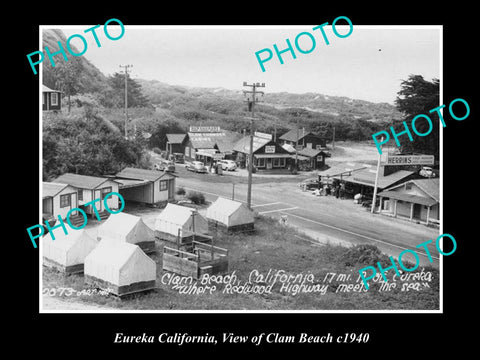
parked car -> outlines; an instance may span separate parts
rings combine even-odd
[[[175,165],[173,161],[162,161],[160,162],[155,164],[155,170],[169,172],[175,172]]]
[[[171,156],[173,161],[176,163],[184,164],[184,154],[180,153],[173,153]]]
[[[424,177],[431,178],[436,176],[434,170],[430,167],[428,167],[424,166],[424,168],[423,166],[419,172],[419,175]]]
[[[198,161],[194,161],[190,163],[187,163],[186,168],[187,170],[196,172],[201,173],[205,173],[207,172],[207,168],[205,166],[203,162]]]
[[[219,163],[221,164],[222,170],[232,171],[236,170],[237,167],[235,161],[231,160],[220,160]]]

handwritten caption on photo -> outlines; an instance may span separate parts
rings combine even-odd
[[[295,296],[302,294],[314,293],[320,295],[324,295],[328,292],[339,293],[364,292],[368,291],[368,284],[360,281],[364,279],[362,274],[328,272],[320,278],[316,278],[314,274],[308,273],[291,274],[283,270],[271,269],[264,273],[257,270],[252,270],[246,279],[240,280],[235,271],[226,275],[216,275],[204,274],[200,279],[196,280],[191,277],[182,276],[171,273],[164,273],[160,279],[162,285],[166,285],[180,294],[189,295],[211,294],[218,292],[225,294],[271,294],[275,292]],[[430,287],[430,283],[433,279],[432,273],[422,268],[420,272],[407,274],[395,274],[392,279],[395,284],[399,284],[400,291],[419,291]],[[397,287],[389,285],[380,275],[371,277],[372,281],[378,282],[380,286],[377,291],[381,292],[390,291]]]

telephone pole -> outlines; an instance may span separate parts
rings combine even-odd
[[[259,93],[262,97],[265,93],[256,89],[259,87],[265,87],[265,83],[257,83],[247,84],[247,82],[243,82],[243,86],[251,87],[253,90],[243,90],[243,95],[247,97],[245,101],[248,103],[249,110],[253,113],[250,119],[250,144],[249,148],[248,169],[248,177],[247,200],[247,205],[251,210],[251,194],[252,182],[253,160],[253,147],[254,125],[254,111],[255,103],[260,101],[257,96]]]
[[[132,65],[119,65],[120,68],[124,68],[125,78],[125,99],[124,104],[125,102],[125,108],[124,112],[125,112],[125,127],[124,131],[125,135],[124,134],[126,140],[127,138],[127,132],[128,114],[127,110],[128,104],[128,98],[127,93],[128,95],[127,88],[128,68],[130,68],[134,66]]]

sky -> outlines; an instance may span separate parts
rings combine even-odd
[[[336,37],[330,25],[324,28],[330,45],[326,45],[319,30],[313,30],[314,25],[276,26],[125,26],[124,36],[115,41],[107,39],[102,26],[96,30],[101,47],[97,46],[91,33],[83,33],[92,25],[78,26],[49,26],[49,28],[61,28],[68,38],[74,34],[82,34],[87,41],[87,49],[83,55],[105,74],[110,75],[121,70],[119,65],[131,64],[130,75],[134,78],[160,81],[168,84],[198,87],[219,87],[234,90],[242,90],[244,81],[265,83],[265,97],[270,92],[282,92],[301,93],[311,92],[334,96],[342,96],[375,102],[385,102],[393,104],[402,80],[406,80],[410,74],[421,75],[427,80],[441,77],[442,66],[441,61],[441,38],[442,28],[438,26],[353,26],[352,34],[344,38]],[[303,55],[295,47],[295,37],[302,32],[309,32],[315,40],[315,49],[309,53]],[[269,48],[273,53],[272,59],[264,64],[266,71],[262,71],[254,52]],[[287,37],[294,48],[296,59],[288,52],[281,54],[285,64],[280,64],[273,47],[275,43],[280,51],[287,47]],[[312,47],[312,40],[305,34],[299,38],[299,46],[306,51]],[[108,31],[112,37],[120,36],[120,27],[109,24]],[[336,25],[339,34],[348,34],[348,25]],[[70,42],[80,50],[84,47],[78,36]]]

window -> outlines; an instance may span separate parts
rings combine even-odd
[[[405,186],[405,190],[411,190],[412,188],[412,183],[406,183]]]
[[[258,161],[258,167],[265,167],[265,158],[259,158]]]
[[[160,190],[161,191],[166,191],[168,187],[168,180],[162,180],[159,182]]]
[[[279,159],[280,161],[280,167],[285,167],[285,163],[286,159],[284,158]]]
[[[65,195],[61,195],[60,198],[60,207],[62,208],[66,207],[70,207],[71,205],[71,194],[67,194]]]
[[[51,105],[57,106],[58,104],[58,93],[51,93]]]
[[[105,187],[107,188],[102,188],[101,191],[101,200],[103,200],[107,194],[110,194],[108,193],[112,192],[112,187]]]
[[[84,190],[80,189],[78,191],[78,200],[82,200],[83,202],[83,191]]]
[[[279,160],[281,159],[277,158],[274,158],[273,161],[273,166],[275,167],[279,167],[280,162]]]

